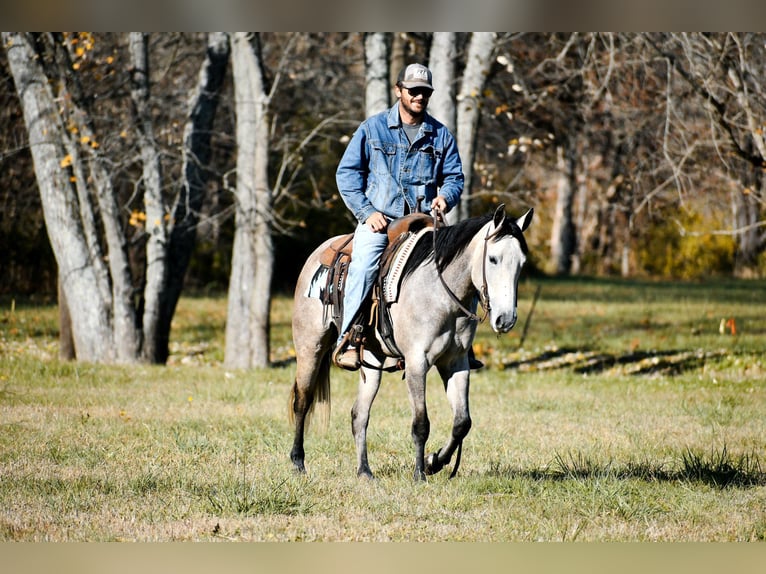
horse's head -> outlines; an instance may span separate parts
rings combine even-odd
[[[526,260],[527,246],[523,233],[531,223],[534,211],[532,208],[516,220],[507,217],[504,205],[500,205],[496,210],[492,219],[481,231],[484,246],[475,261],[472,274],[474,284],[479,286],[484,306],[489,308],[489,319],[492,329],[497,333],[506,333],[513,328],[517,320],[517,287],[521,270]]]

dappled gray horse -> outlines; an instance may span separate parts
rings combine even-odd
[[[412,436],[415,448],[415,479],[437,472],[447,465],[469,431],[471,424],[469,409],[469,365],[468,356],[479,320],[475,313],[480,299],[495,333],[507,333],[517,322],[517,288],[520,272],[526,258],[527,246],[523,233],[532,221],[533,209],[517,219],[508,218],[502,205],[493,214],[473,218],[424,234],[415,246],[405,266],[397,301],[390,306],[395,344],[404,359],[405,376],[412,412]],[[290,457],[296,469],[305,473],[304,433],[308,415],[315,405],[329,414],[331,352],[338,335],[337,326],[319,298],[308,296],[319,265],[319,256],[336,237],[320,245],[306,261],[296,286],[293,316],[293,335],[297,364],[296,378],[290,395],[289,414],[296,428]],[[367,458],[367,428],[372,404],[379,388],[384,362],[393,354],[376,333],[367,333],[357,398],[351,412],[353,434],[356,446],[358,476],[373,477]],[[442,379],[454,416],[451,436],[440,450],[425,458],[425,446],[430,427],[426,406],[426,375],[432,366],[436,367]],[[458,469],[460,450],[452,474]]]

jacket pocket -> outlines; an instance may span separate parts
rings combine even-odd
[[[379,175],[386,175],[395,172],[394,167],[396,155],[396,145],[387,142],[377,141],[372,141],[370,145],[372,149],[371,166],[371,171]]]
[[[418,178],[420,184],[429,186],[437,184],[437,178],[438,168],[442,161],[443,149],[428,145],[418,149],[418,166],[417,170]]]

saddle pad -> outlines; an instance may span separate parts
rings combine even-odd
[[[420,238],[426,233],[433,231],[433,227],[425,227],[407,237],[394,255],[387,275],[383,278],[382,295],[383,301],[387,303],[392,303],[397,301],[404,268],[415,246]]]
[[[310,283],[303,295],[310,298],[316,298],[322,300],[326,300],[325,290],[327,287],[327,279],[330,269],[328,266],[320,263],[317,267]]]

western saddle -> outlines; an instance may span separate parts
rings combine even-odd
[[[350,342],[358,347],[364,344],[365,325],[376,328],[385,344],[393,354],[401,356],[394,339],[389,307],[394,301],[388,301],[384,295],[384,287],[391,272],[393,263],[398,260],[398,267],[402,267],[408,254],[403,259],[400,252],[409,239],[425,230],[434,228],[434,218],[424,213],[411,213],[393,221],[387,226],[388,244],[381,258],[378,276],[371,294],[363,304],[350,329]],[[352,258],[353,248],[353,233],[340,236],[329,245],[320,255],[319,262],[328,269],[326,286],[322,291],[322,301],[331,311],[336,325],[340,325],[343,315],[343,295],[348,266]]]

